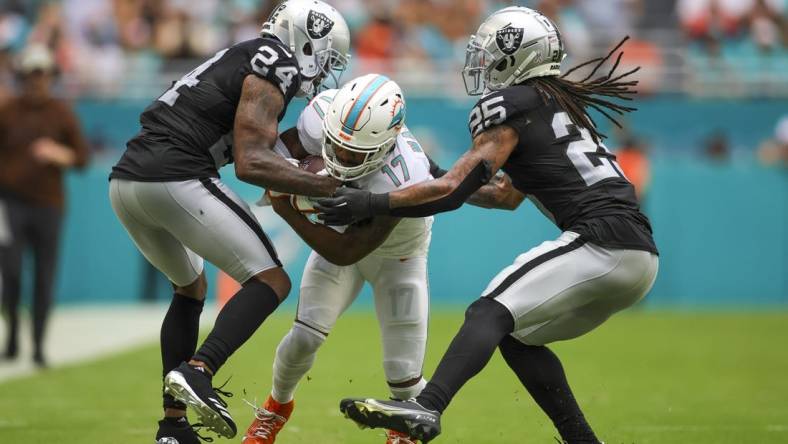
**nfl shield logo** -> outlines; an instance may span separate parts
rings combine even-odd
[[[499,49],[505,54],[510,55],[514,53],[520,46],[522,42],[524,32],[524,28],[515,28],[508,24],[507,26],[497,31],[496,36],[496,43]]]
[[[331,30],[333,28],[334,22],[328,18],[325,14],[311,10],[310,11],[307,20],[307,30],[310,37],[314,39],[320,39],[325,37]]]

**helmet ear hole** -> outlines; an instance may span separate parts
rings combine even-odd
[[[507,69],[508,65],[508,59],[504,58],[496,65],[494,69],[499,72],[502,72]]]
[[[302,49],[302,51],[305,55],[310,56],[313,54],[312,46],[311,42],[306,42],[308,43],[305,43]]]

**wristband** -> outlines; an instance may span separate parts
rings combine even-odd
[[[389,215],[391,210],[390,207],[390,200],[389,193],[378,194],[370,194],[370,210],[373,215]]]

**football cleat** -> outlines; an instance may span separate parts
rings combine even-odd
[[[347,398],[342,400],[340,404],[340,409],[343,414],[363,428],[384,428],[400,432],[426,443],[437,437],[440,433],[440,413],[424,408],[414,400],[404,401],[389,401],[370,399]]]
[[[276,401],[269,395],[262,407],[256,407],[250,403],[255,409],[255,419],[247,430],[242,443],[245,444],[274,444],[277,435],[281,430],[289,419],[294,408],[294,400],[283,404]]]
[[[165,418],[159,421],[159,428],[156,434],[156,444],[201,444],[201,439],[207,442],[213,442],[212,438],[200,436],[195,429],[200,425],[190,425],[188,421],[184,416],[180,418]]]
[[[233,438],[237,433],[237,427],[227,409],[227,404],[218,394],[229,397],[233,394],[211,387],[211,379],[201,367],[193,366],[183,362],[180,366],[168,373],[164,379],[165,392],[171,395],[177,400],[184,403],[196,413],[205,428],[227,438]]]
[[[387,439],[386,444],[418,444],[418,441],[412,438],[406,434],[392,430],[387,430]]]

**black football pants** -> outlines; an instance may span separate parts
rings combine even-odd
[[[19,308],[21,296],[22,258],[25,251],[29,248],[33,254],[34,272],[32,309],[34,353],[41,355],[47,320],[52,302],[52,293],[58,255],[59,240],[62,222],[62,212],[60,208],[33,204],[13,197],[2,196],[0,200],[0,243],[0,275],[2,279],[0,296],[3,311],[7,320],[8,332],[5,353],[14,356],[18,350]]]

